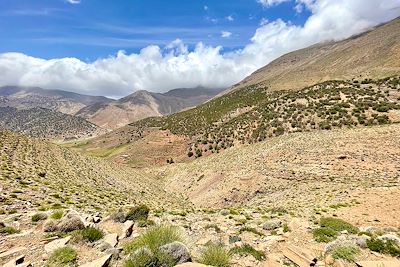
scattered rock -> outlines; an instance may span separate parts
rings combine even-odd
[[[109,264],[111,260],[112,254],[108,254],[94,261],[81,265],[80,267],[105,267],[109,266]]]
[[[126,219],[127,215],[121,210],[119,210],[119,211],[111,215],[110,218],[116,222],[123,223],[127,222],[126,221]]]
[[[186,262],[188,263],[179,264],[174,267],[211,267],[213,266],[207,265],[206,265],[198,263]]]
[[[16,258],[11,260],[2,266],[5,267],[16,267],[14,266],[23,267],[33,266],[29,263],[24,263],[25,257],[26,256],[22,255]]]
[[[110,234],[109,234],[105,236],[104,236],[103,240],[104,242],[109,244],[111,248],[112,247],[115,247],[118,243],[118,234],[114,233]]]
[[[393,234],[384,234],[386,235],[379,236],[378,239],[384,241],[394,241],[399,247],[400,245],[400,238]]]
[[[64,247],[69,241],[71,238],[71,236],[67,236],[67,237],[55,240],[45,245],[44,248],[47,253],[50,253],[57,249]]]
[[[187,247],[183,243],[176,241],[171,243],[164,245],[159,248],[161,252],[167,254],[173,258],[178,264],[188,262],[192,259],[191,258],[190,253]]]
[[[43,226],[43,231],[46,232],[53,232],[57,231],[58,227],[57,229],[57,222],[53,220],[48,220],[50,221],[46,221]]]
[[[282,223],[282,221],[278,219],[275,219],[268,221],[263,224],[263,229],[266,230],[274,230],[280,227]]]
[[[236,243],[241,241],[241,238],[238,236],[229,236],[229,243],[232,244]]]
[[[391,260],[393,261],[362,261],[356,262],[356,263],[358,267],[383,267],[381,266],[388,267],[396,267],[400,266],[400,261],[396,260]]]
[[[122,232],[121,239],[125,238],[130,237],[133,231],[134,221],[130,220],[129,220],[124,223]]]
[[[28,248],[24,247],[17,247],[13,248],[7,251],[0,254],[0,259],[5,258],[12,255],[26,250]]]

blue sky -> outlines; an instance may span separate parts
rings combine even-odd
[[[190,88],[200,86],[211,88],[226,88],[240,81],[253,72],[286,53],[321,42],[342,40],[400,16],[400,0],[178,0],[0,0],[0,86],[9,85],[32,86],[64,90],[93,95],[103,95],[116,98],[125,96],[138,90],[147,90],[155,92],[163,92],[176,88]]]
[[[189,0],[114,0],[110,1],[100,0],[83,0],[78,4],[72,4],[65,0],[1,0],[0,5],[0,53],[7,52],[19,52],[36,57],[45,58],[76,57],[85,61],[92,61],[98,58],[114,54],[119,50],[124,50],[128,53],[138,52],[142,48],[153,44],[163,46],[178,38],[187,44],[191,48],[199,42],[214,46],[222,45],[226,51],[240,48],[247,44],[262,20],[266,19],[272,21],[279,18],[293,23],[302,25],[310,14],[309,12],[296,13],[294,9],[295,3],[291,1],[266,8],[255,0]],[[221,37],[223,31],[228,32],[232,34],[228,37]]]

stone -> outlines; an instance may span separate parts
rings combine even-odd
[[[57,227],[59,231],[65,232],[69,232],[77,230],[83,229],[85,226],[81,218],[77,215],[72,213],[73,214],[69,213],[65,215],[58,224]]]
[[[282,221],[278,219],[273,219],[268,221],[263,224],[263,229],[266,230],[274,230],[280,227],[282,223]]]
[[[110,233],[112,234],[106,234],[108,235],[104,236],[103,241],[109,244],[110,244],[111,247],[115,247],[118,243],[118,238],[119,238],[118,234],[114,233]]]
[[[187,247],[183,243],[176,241],[171,243],[164,245],[159,248],[161,252],[171,256],[178,264],[187,262],[191,261],[191,258],[190,253]]]
[[[400,266],[400,261],[398,260],[391,260],[387,261],[383,260],[381,261],[362,261],[356,262],[357,266],[360,267],[396,267]]]
[[[94,261],[81,265],[79,266],[82,267],[105,267],[109,266],[110,260],[111,262],[112,254],[108,254]]]
[[[5,258],[12,255],[26,250],[28,248],[24,247],[15,247],[7,251],[0,254],[0,259]]]
[[[131,236],[133,231],[134,221],[130,220],[129,220],[124,223],[122,232],[121,239],[126,238]]]
[[[236,243],[241,241],[241,238],[240,237],[235,235],[236,236],[229,236],[229,243],[232,244]]]
[[[43,226],[43,231],[46,232],[53,232],[57,231],[58,227],[57,226],[57,222],[53,220],[48,220],[50,221],[46,221]]]
[[[11,260],[2,266],[5,267],[12,267],[19,266],[17,267],[28,266],[33,266],[29,263],[24,263],[25,257],[26,256],[22,255],[18,257]]]
[[[57,249],[64,247],[70,240],[71,238],[71,236],[67,236],[67,237],[55,240],[45,245],[44,248],[47,253],[50,253]]]
[[[111,215],[110,217],[113,221],[117,222],[122,223],[126,222],[127,218],[126,220],[127,215],[121,210],[119,210],[119,211]]]
[[[102,218],[96,216],[92,218],[94,219],[93,220],[92,219],[93,223],[97,223],[95,224],[100,223],[101,219]]]

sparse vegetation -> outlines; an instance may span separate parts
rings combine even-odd
[[[396,243],[394,240],[381,240],[377,238],[373,238],[369,240],[367,240],[367,245],[370,250],[381,253],[388,254],[395,257],[400,257],[400,248]]]
[[[232,248],[230,251],[230,253],[239,255],[241,256],[246,255],[250,255],[252,256],[259,261],[261,261],[265,259],[265,253],[261,251],[258,251],[248,244],[241,245],[243,246]]]
[[[332,257],[336,259],[342,259],[348,261],[354,261],[355,257],[360,251],[358,247],[354,246],[339,246],[332,251]]]
[[[47,214],[43,213],[37,213],[33,215],[31,219],[33,223],[34,222],[37,222],[42,220],[46,220],[47,218]]]
[[[76,238],[80,238],[88,242],[94,242],[101,239],[104,235],[103,231],[93,227],[86,227],[86,228],[79,230],[74,231],[72,235],[72,236]]]
[[[67,247],[57,249],[51,254],[46,264],[47,267],[52,267],[71,266],[77,266],[76,262],[77,258],[77,252],[72,248],[67,246]]]
[[[206,265],[210,265],[216,267],[229,267],[231,264],[231,253],[225,248],[220,244],[210,244],[205,248],[200,257],[200,258],[199,262]]]
[[[147,220],[150,210],[146,205],[141,205],[131,208],[128,212],[126,218],[127,220],[131,220],[135,221],[140,220]]]

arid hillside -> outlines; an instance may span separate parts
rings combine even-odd
[[[272,91],[283,90],[297,90],[318,83],[330,80],[366,79],[367,78],[377,79],[400,74],[400,17],[388,23],[380,26],[369,31],[342,41],[316,45],[289,53],[275,60],[269,64],[255,72],[245,79],[228,90],[229,91],[242,89],[249,86],[253,86],[267,88]]]
[[[91,123],[81,118],[44,108],[19,109],[11,107],[0,107],[0,128],[7,129],[36,138],[65,141],[92,137],[106,133],[106,131]]]

